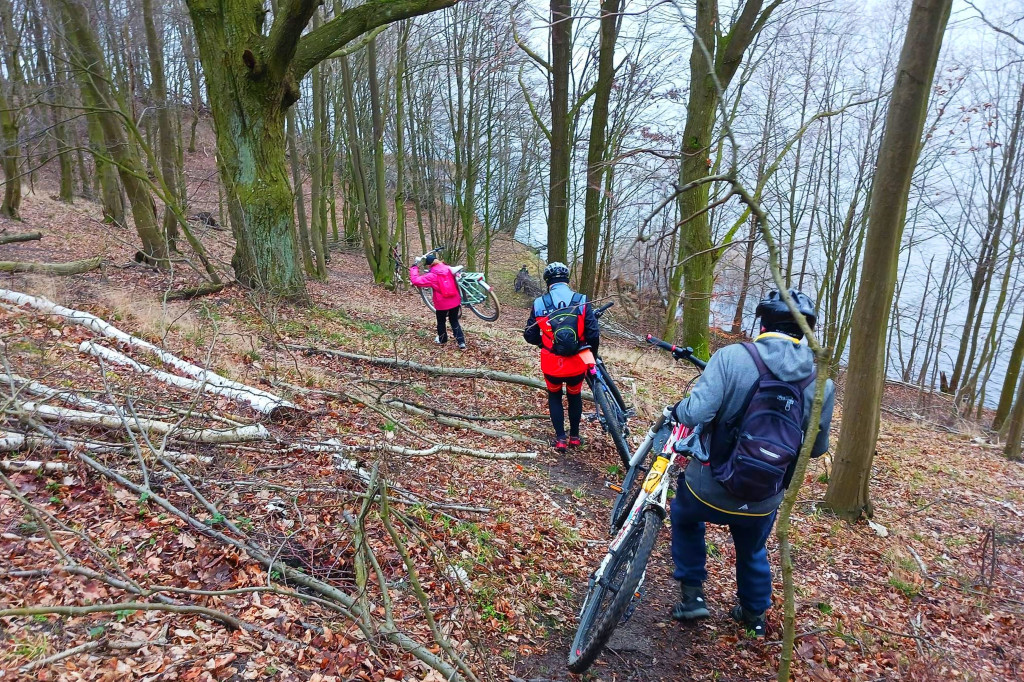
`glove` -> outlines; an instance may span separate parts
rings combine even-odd
[[[680,409],[686,399],[679,400],[673,407],[672,412],[673,418],[678,422],[682,422],[681,414]]]

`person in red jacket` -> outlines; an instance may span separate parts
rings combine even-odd
[[[561,451],[582,445],[579,430],[582,413],[582,387],[588,367],[598,350],[600,332],[598,320],[585,295],[574,292],[568,285],[570,274],[568,267],[559,261],[548,265],[543,274],[544,280],[548,287],[548,293],[535,299],[523,336],[527,342],[540,347],[540,363],[548,391],[549,411],[556,436],[555,449]],[[566,388],[570,427],[568,438],[565,431],[562,391],[563,384]]]
[[[421,261],[430,270],[425,274],[420,275],[416,264],[410,268],[410,282],[416,287],[428,287],[432,289],[432,301],[436,312],[437,334],[434,342],[443,346],[447,341],[446,319],[450,325],[459,349],[466,350],[466,345],[464,333],[459,321],[461,314],[461,296],[453,273],[449,266],[434,254],[430,254]]]

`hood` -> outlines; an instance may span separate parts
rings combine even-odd
[[[756,340],[756,346],[764,363],[779,379],[789,382],[799,381],[809,377],[814,367],[814,358],[813,351],[804,343],[799,344],[784,338],[774,337],[766,337]]]

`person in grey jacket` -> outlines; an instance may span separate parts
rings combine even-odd
[[[706,572],[705,522],[728,525],[736,548],[737,604],[729,614],[760,638],[765,634],[765,613],[771,602],[772,578],[765,545],[783,496],[793,476],[793,465],[786,473],[783,490],[763,501],[743,500],[732,495],[711,475],[711,467],[692,458],[681,475],[671,507],[672,547],[674,578],[680,582],[681,599],[672,612],[673,619],[688,621],[709,616],[703,589]],[[677,420],[693,428],[702,423],[712,463],[730,455],[736,441],[733,428],[745,409],[745,402],[760,374],[750,353],[740,344],[732,344],[713,354],[691,393],[674,407]],[[780,380],[797,384],[809,378],[814,370],[813,351],[801,341],[804,336],[778,291],[773,291],[759,303],[756,313],[760,319],[761,333],[753,342],[765,366]],[[828,380],[818,431],[811,457],[819,457],[828,450],[830,425],[834,406],[834,383]],[[789,292],[812,329],[817,318],[813,300],[792,288]],[[804,390],[804,434],[808,430],[815,385],[811,380]]]

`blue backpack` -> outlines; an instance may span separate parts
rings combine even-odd
[[[791,469],[797,458],[804,438],[804,390],[815,378],[816,370],[807,378],[796,383],[779,380],[765,365],[755,344],[744,342],[743,347],[750,353],[760,375],[751,389],[744,406],[730,425],[724,425],[731,448],[725,456],[711,459],[711,475],[728,491],[739,499],[760,502],[777,494],[787,486],[792,475]]]

